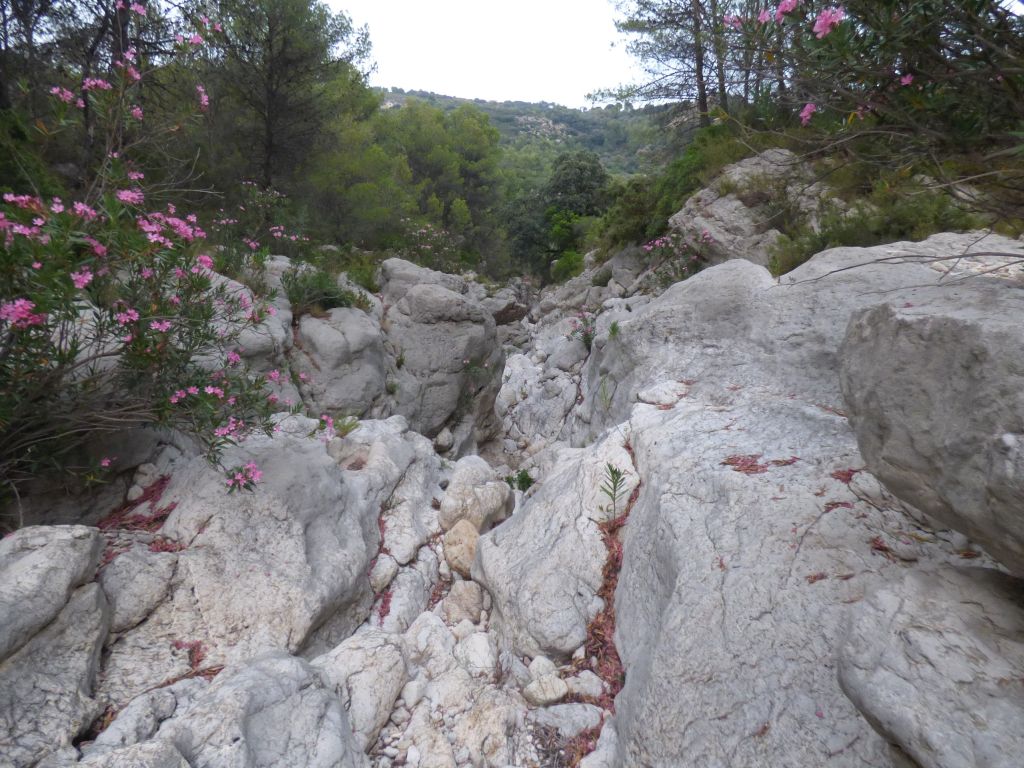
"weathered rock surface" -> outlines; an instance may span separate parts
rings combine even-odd
[[[312,663],[327,687],[337,693],[348,713],[356,747],[365,751],[374,743],[380,730],[389,718],[397,698],[408,679],[403,645],[399,636],[375,630],[366,630],[351,637],[329,652],[315,659]]]
[[[326,317],[321,318],[305,315],[300,319],[292,359],[295,369],[307,377],[304,393],[316,413],[329,413],[336,416],[364,415],[384,393],[386,368],[383,339],[379,325],[374,318],[357,308],[337,308],[329,311]]]
[[[1024,583],[997,571],[980,568],[948,568],[932,571],[918,570],[873,591],[851,609],[838,658],[839,681],[850,699],[881,734],[897,744],[923,768],[1013,767],[1019,764],[1024,744]]]
[[[51,752],[70,746],[72,740],[88,727],[103,709],[94,692],[102,645],[109,626],[109,610],[102,591],[97,584],[89,584],[76,590],[48,624],[0,664],[0,730],[3,734],[3,756],[5,764],[18,768],[32,765]],[[80,559],[90,561],[92,541],[87,537],[78,541],[87,548]],[[57,583],[58,594],[64,592]],[[24,529],[32,536],[33,529]]]
[[[96,529],[79,526],[40,526],[24,528],[0,540],[0,661],[8,657],[57,616],[67,603],[75,589],[93,579],[102,549],[102,541]]]
[[[853,317],[842,350],[841,386],[867,467],[896,495],[937,520],[969,536],[1019,575],[1024,575],[1024,335],[1017,321],[1024,311],[1024,295],[999,280],[981,277],[933,291],[912,302],[891,302],[862,311]]]
[[[743,258],[761,266],[768,266],[769,249],[779,238],[777,215],[780,202],[794,207],[806,217],[813,218],[827,193],[825,185],[814,182],[809,166],[788,149],[774,148],[726,167],[716,182],[691,196],[680,211],[670,218],[670,227],[684,235],[692,245],[699,245],[713,264],[736,258]]]
[[[492,433],[496,425],[489,416],[493,408],[503,356],[496,342],[494,318],[471,299],[435,283],[419,283],[407,288],[388,313],[386,323],[387,340],[403,363],[392,375],[393,412],[406,416],[415,431],[433,438],[454,416],[468,417],[478,428],[480,440]]]
[[[602,582],[602,571],[607,553],[598,524],[620,514],[638,479],[621,435],[615,434],[587,451],[567,449],[560,456],[558,467],[528,499],[513,517],[479,539],[472,575],[492,596],[494,630],[519,653],[532,656],[542,653],[563,656],[571,655],[586,640],[586,627],[602,606],[597,594]],[[610,499],[600,491],[608,463],[628,473],[614,511]]]
[[[253,493],[226,494],[222,477],[199,458],[176,474],[160,503],[177,505],[159,533],[180,546],[173,578],[162,601],[142,624],[125,632],[112,643],[104,672],[103,694],[119,705],[143,690],[195,668],[237,662],[270,650],[327,651],[346,637],[367,617],[373,598],[366,573],[379,545],[378,515],[399,486],[411,490],[427,485],[421,474],[437,471],[437,460],[427,439],[406,432],[403,419],[366,423],[328,451],[319,439],[307,436],[316,422],[292,416],[281,423],[282,432],[272,438],[253,437],[225,455],[226,466],[255,461],[263,470],[263,481]],[[330,453],[347,462],[342,469]],[[429,510],[429,497],[418,502]],[[417,480],[402,486],[403,479]]]
[[[315,671],[305,662],[281,652],[263,656],[245,664],[225,670],[181,711],[162,723],[154,737],[154,741],[170,743],[183,755],[189,765],[207,765],[228,768],[255,768],[268,765],[354,768],[367,765],[364,755],[355,745],[345,710],[338,698],[320,685]]]

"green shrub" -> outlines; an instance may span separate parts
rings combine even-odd
[[[903,186],[881,181],[876,184],[873,194],[866,200],[855,203],[845,212],[833,203],[825,203],[819,215],[819,230],[814,232],[807,223],[780,239],[770,250],[769,267],[774,275],[784,274],[801,265],[814,255],[829,248],[846,246],[867,247],[904,240],[918,241],[942,231],[964,231],[984,226],[986,222],[982,217],[965,210],[946,194],[922,189],[912,190]]]
[[[512,489],[526,492],[535,482],[534,480],[526,469],[520,469],[517,473],[506,476],[505,480]]]
[[[366,298],[355,292],[339,287],[336,278],[321,269],[312,269],[308,267],[298,267],[288,270],[282,277],[282,283],[296,319],[304,314],[321,314],[334,308],[355,306],[365,310],[367,306]]]
[[[577,251],[566,251],[552,264],[551,271],[552,280],[559,283],[564,282],[582,273],[584,267],[583,258]]]

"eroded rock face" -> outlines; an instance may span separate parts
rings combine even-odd
[[[414,430],[433,438],[461,410],[464,416],[479,415],[479,422],[493,428],[486,417],[492,410],[503,356],[497,343],[494,318],[474,301],[437,284],[423,283],[410,286],[388,312],[386,326],[388,341],[403,362],[393,375],[393,412],[406,416]]]
[[[774,197],[783,198],[786,204],[793,206],[805,216],[814,219],[821,201],[827,196],[827,186],[815,182],[810,168],[788,149],[774,148],[726,167],[716,182],[691,196],[681,210],[670,218],[670,226],[709,255],[711,263],[719,263],[734,258],[743,258],[761,266],[769,264],[769,249],[780,237],[770,204],[781,202]]]
[[[263,481],[254,493],[226,494],[223,477],[199,458],[176,474],[160,503],[177,505],[159,533],[174,544],[176,564],[164,597],[139,625],[124,632],[110,645],[102,692],[118,705],[148,688],[194,669],[199,648],[202,667],[237,662],[270,650],[328,650],[349,635],[368,615],[373,598],[367,574],[380,545],[378,519],[382,507],[401,486],[407,502],[429,509],[429,500],[413,495],[418,490],[435,484],[425,478],[438,470],[438,461],[427,439],[407,433],[403,419],[365,423],[330,452],[320,439],[307,436],[317,423],[297,416],[281,422],[282,432],[272,438],[252,437],[225,456],[226,467],[255,460],[263,472]],[[124,606],[125,591],[114,591],[114,605]]]
[[[0,660],[7,658],[54,618],[64,607],[76,588],[92,580],[98,564],[103,543],[96,529],[82,526],[37,526],[24,528],[0,540]]]
[[[1024,296],[1004,282],[989,278],[978,278],[932,292],[915,302],[892,302],[861,311],[853,317],[842,350],[841,384],[862,453],[870,470],[897,496],[984,546],[994,556],[1019,575],[1024,575],[1024,338],[1017,321],[1024,311]]]
[[[997,571],[981,568],[948,568],[931,571],[914,571],[873,591],[851,609],[838,659],[839,682],[851,700],[881,734],[895,742],[923,768],[1013,767],[1019,764],[1024,744],[1024,583]]]
[[[556,471],[524,501],[523,506],[513,517],[479,539],[472,575],[493,597],[493,624],[500,637],[519,653],[535,657],[539,654],[570,655],[585,642],[587,624],[601,609],[601,600],[597,596],[607,553],[598,524],[620,515],[637,482],[622,435],[615,434],[587,451],[569,449],[560,455]],[[627,473],[614,511],[610,499],[600,491],[609,463]]]
[[[70,744],[104,709],[95,695],[95,684],[99,667],[100,652],[109,627],[109,610],[102,591],[97,584],[88,584],[75,590],[49,623],[0,664],[0,725],[4,734],[3,756],[6,764],[19,768],[33,765],[46,755]]]

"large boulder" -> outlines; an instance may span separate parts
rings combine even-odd
[[[504,354],[497,343],[494,318],[475,301],[435,283],[421,283],[409,287],[388,311],[385,325],[388,341],[401,365],[397,365],[388,387],[394,403],[392,412],[406,416],[414,430],[431,437],[437,435],[446,424],[464,421],[478,426],[478,440],[492,434],[496,426],[491,416]]]
[[[838,678],[847,695],[877,730],[898,745],[923,768],[1017,768],[1024,753],[1024,583],[988,568],[948,569],[909,572],[903,579],[882,586],[852,607],[838,658]]]
[[[520,654],[568,656],[585,643],[588,625],[603,606],[597,594],[602,584],[602,572],[607,555],[600,524],[621,514],[638,480],[621,434],[614,433],[600,444],[586,451],[567,449],[559,458],[558,467],[528,499],[514,516],[480,538],[471,576],[492,595],[492,626],[504,643]],[[599,489],[606,482],[609,463],[627,474],[616,505]]]
[[[582,403],[571,415],[566,431],[576,443],[584,442],[624,419],[651,386],[682,381],[684,391],[719,388],[719,383],[737,387],[768,386],[780,394],[794,394],[804,401],[840,410],[845,407],[839,385],[840,350],[850,318],[857,311],[884,302],[921,307],[942,296],[931,289],[944,277],[936,260],[992,250],[1021,251],[1020,244],[1002,237],[970,233],[937,235],[918,243],[903,242],[869,248],[837,248],[823,252],[776,282],[766,269],[739,259],[707,269],[644,304],[616,299],[597,320],[597,333],[581,382]],[[942,291],[972,291],[973,280]],[[1004,294],[1013,293],[1012,284],[1003,283]]]
[[[317,412],[335,415],[362,415],[368,412],[385,390],[385,360],[383,340],[379,324],[370,316],[358,308],[337,308],[330,310],[323,318],[306,315],[300,319],[292,359],[295,369],[307,379],[302,392]]]
[[[1000,280],[980,277],[927,292],[909,303],[897,300],[858,312],[852,319],[842,350],[841,385],[866,465],[893,493],[942,523],[964,533],[1017,573],[1024,576],[1024,334],[1018,320],[1024,313],[1024,297],[1020,290]],[[1024,258],[1024,248],[1012,250]]]

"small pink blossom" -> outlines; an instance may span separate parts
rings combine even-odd
[[[807,103],[803,108],[799,114],[800,119],[802,126],[807,126],[810,122],[812,115],[818,111],[816,105],[812,103]]]
[[[38,270],[42,268],[43,264],[41,262],[35,261],[31,265],[34,270]]]
[[[130,79],[134,82],[140,81],[142,77],[140,73],[134,66],[130,65],[125,69],[126,73]]]
[[[100,462],[100,467],[106,468],[110,467],[113,461],[117,457],[103,457]]]
[[[94,276],[88,267],[84,267],[81,271],[70,273],[70,278],[77,289],[83,289],[93,280]]]
[[[114,194],[120,202],[132,205],[141,205],[144,201],[144,194],[140,189],[134,188],[133,189],[119,190]]]
[[[909,73],[904,75],[900,79],[900,84],[905,87],[911,85],[914,81],[914,75]]]
[[[209,96],[202,84],[196,84],[196,90],[199,96],[199,107],[202,112],[206,112],[209,107]]]
[[[59,86],[55,86],[50,89],[49,93],[63,102],[69,104],[73,102],[75,98],[74,94],[68,89]]]
[[[75,202],[72,208],[75,214],[81,218],[90,221],[95,220],[98,216],[96,211],[83,203],[79,202]]]
[[[136,105],[130,109],[130,113],[133,118],[139,121],[143,120],[144,115],[143,111],[141,107]]]
[[[170,330],[172,326],[171,321],[167,320],[162,321],[152,321],[149,326],[152,329],[159,332],[166,332]]]
[[[191,45],[196,46],[202,45],[204,41],[201,35],[197,33],[193,33],[188,39],[188,41]]]
[[[762,24],[768,23],[771,19],[771,12],[767,9],[763,9],[759,14],[757,18],[758,22]]]
[[[736,30],[742,30],[743,19],[740,16],[728,14],[723,17],[723,23],[726,27],[730,27]]]
[[[130,180],[137,181],[145,179],[145,173],[138,171],[131,171],[126,175]]]
[[[64,212],[65,208],[60,198],[54,197],[51,202],[50,209],[52,213],[57,214]]]
[[[200,254],[196,260],[200,266],[206,269],[213,269],[213,261],[210,256],[204,254]]]
[[[271,381],[277,384],[280,380],[281,376],[281,372],[275,369],[271,371],[267,374],[267,378]]]
[[[147,267],[148,268],[143,268],[140,272],[140,276],[144,279],[151,279],[155,274],[152,269]]]
[[[133,3],[128,7],[132,12],[138,15],[143,17],[147,16],[147,11],[146,7],[138,3]]]

